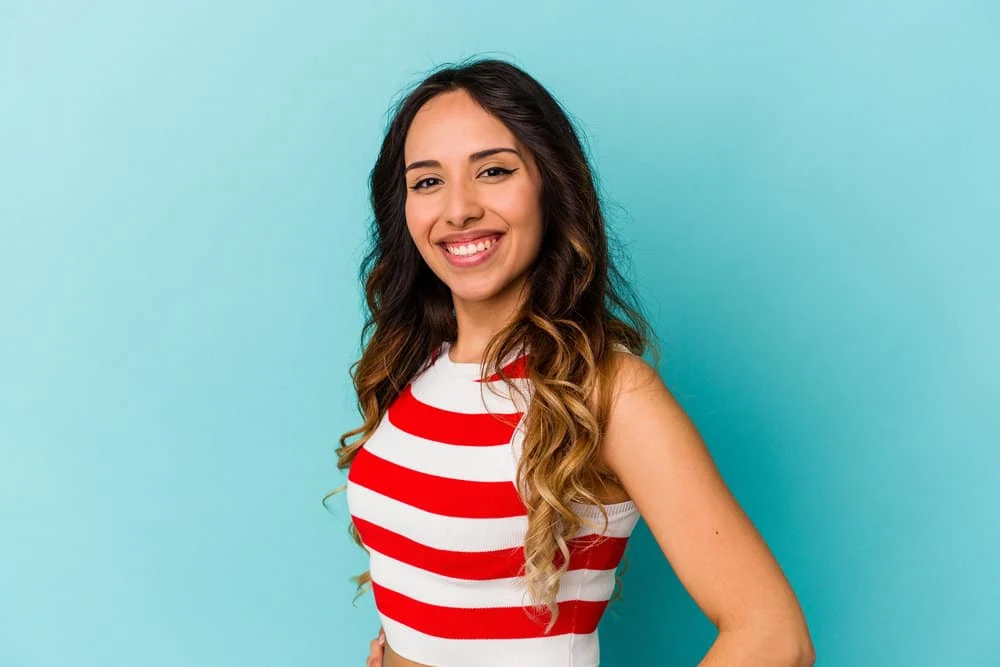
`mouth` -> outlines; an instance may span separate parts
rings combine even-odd
[[[479,238],[472,241],[453,243],[440,243],[439,246],[448,262],[452,265],[458,267],[466,267],[477,266],[485,262],[495,254],[497,248],[505,234],[499,233]]]

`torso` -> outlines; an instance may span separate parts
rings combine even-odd
[[[384,651],[382,663],[382,667],[435,667],[423,663],[415,662],[404,657],[395,652],[386,640],[384,647]],[[612,504],[626,501],[630,499],[626,491],[622,487],[617,487],[598,495],[602,503],[607,504]]]
[[[459,496],[431,492],[413,495],[411,490],[433,487],[435,474],[447,477],[463,477],[467,474],[471,477],[498,481],[502,479],[510,481],[510,475],[513,471],[512,461],[506,474],[498,468],[475,467],[477,459],[467,458],[477,450],[483,452],[497,448],[499,453],[512,450],[514,440],[508,445],[492,446],[492,442],[475,442],[463,440],[464,434],[452,445],[436,443],[426,438],[440,439],[445,442],[457,432],[450,430],[434,430],[440,422],[427,420],[427,414],[413,412],[414,401],[426,401],[435,406],[431,410],[446,406],[453,411],[463,412],[474,408],[468,397],[461,397],[451,393],[456,383],[470,381],[470,372],[476,369],[472,365],[452,363],[446,357],[435,365],[433,372],[408,390],[396,406],[397,421],[388,413],[384,428],[378,440],[370,440],[363,448],[370,451],[355,461],[363,464],[359,467],[353,466],[349,479],[349,505],[353,493],[355,497],[355,510],[360,510],[363,517],[367,515],[367,536],[375,540],[380,536],[375,531],[395,530],[401,538],[416,540],[413,548],[427,549],[426,545],[453,551],[470,551],[468,559],[463,559],[459,566],[460,570],[470,574],[453,574],[461,579],[471,576],[470,587],[453,588],[454,583],[434,584],[436,574],[402,569],[414,566],[435,570],[439,566],[452,567],[444,563],[426,560],[427,554],[421,556],[415,561],[400,565],[382,555],[373,554],[380,559],[377,568],[373,559],[372,575],[375,582],[390,586],[399,585],[398,590],[415,597],[438,595],[434,591],[436,586],[443,586],[440,594],[448,599],[460,601],[446,603],[447,606],[491,607],[495,598],[485,598],[490,601],[483,604],[471,597],[478,594],[490,595],[494,593],[475,593],[487,581],[474,581],[479,578],[468,567],[469,563],[473,563],[498,549],[509,550],[521,543],[517,538],[507,543],[514,535],[508,532],[502,543],[497,541],[499,536],[491,530],[485,533],[478,519],[459,519],[459,526],[468,525],[478,539],[488,541],[490,545],[482,543],[480,548],[466,547],[461,533],[440,531],[436,529],[438,524],[452,526],[451,518],[433,519],[433,523],[423,524],[424,517],[432,517],[425,512],[443,512],[447,515],[457,509],[458,513],[450,516],[460,516],[467,506],[440,505],[441,498],[458,498]],[[563,656],[569,659],[571,653],[583,664],[590,665],[596,657],[596,632],[593,625],[588,628],[572,630],[565,626],[562,632],[580,632],[577,642],[570,641],[573,635],[540,639],[546,646],[538,645],[539,651],[532,647],[527,654],[521,649],[521,658],[516,662],[523,667],[538,664],[550,664],[553,659],[564,660]],[[442,643],[421,645],[420,641],[405,635],[407,631],[399,625],[400,621],[385,617],[385,609],[379,604],[387,630],[386,642],[384,646],[383,667],[429,667],[433,665],[403,657],[390,642],[395,642],[403,653],[413,655],[423,653],[422,660],[438,661],[432,654],[450,652],[455,648],[453,644]],[[603,505],[617,505],[613,540],[623,545],[636,518],[635,508],[621,506],[631,499],[621,486],[608,486],[594,492],[596,497]],[[465,645],[459,664],[511,664],[503,661],[510,657],[502,650],[498,655],[495,649],[481,648],[474,643]],[[578,585],[603,588],[604,584],[597,581],[596,576],[603,581],[616,561],[602,561],[605,565],[598,565],[596,560],[591,564],[579,564],[580,570],[575,573]],[[433,477],[407,479],[406,465],[424,469],[422,473]],[[383,501],[372,498],[379,494],[394,495],[396,490],[410,489],[411,493],[401,491],[398,501]],[[516,409],[513,405],[492,399],[498,412],[511,413]],[[407,438],[413,437],[405,433],[411,426],[415,426],[419,437],[411,443]],[[415,616],[411,619],[415,627],[424,625],[426,617]],[[411,551],[396,552],[395,559],[411,559]],[[400,482],[391,486],[382,485],[378,480],[386,481],[391,477]],[[425,501],[431,502],[422,511],[410,507],[409,503],[415,503],[418,508]],[[388,464],[377,464],[379,455],[395,462]],[[498,508],[501,513],[497,516],[509,516],[502,501]],[[479,436],[483,433],[477,429],[458,433]],[[489,458],[490,465],[507,465],[502,460]],[[435,597],[424,597],[424,604],[434,604]],[[376,547],[376,553],[380,545],[377,541],[374,545],[365,539],[366,547]],[[426,632],[435,633],[434,625],[421,628]],[[389,502],[394,509],[386,505],[384,510],[377,509],[385,502]],[[442,638],[452,630],[449,626],[441,633]],[[513,574],[498,574],[489,576],[509,577]],[[484,625],[484,629],[507,626]],[[418,431],[429,427],[431,432],[423,433]],[[398,595],[390,590],[383,595]],[[451,574],[443,568],[439,574]],[[441,660],[456,662],[454,657],[445,659]],[[501,591],[498,595],[508,595],[507,599],[511,599],[507,593]],[[470,517],[483,516],[473,512]],[[507,522],[505,518],[491,521]],[[379,594],[376,590],[376,601],[380,600]],[[473,637],[485,637],[481,635],[469,635]],[[515,516],[510,521],[519,521]],[[540,640],[534,639],[526,641],[535,642]],[[452,582],[456,579],[445,577]],[[362,531],[362,539],[367,537]],[[474,466],[467,469],[466,464]],[[389,547],[391,543],[382,543]]]

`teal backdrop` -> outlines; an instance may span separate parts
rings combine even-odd
[[[350,576],[364,569],[364,553],[347,538],[342,493],[323,508],[321,497],[344,481],[333,456],[339,434],[359,424],[347,368],[357,356],[363,314],[357,272],[369,217],[366,187],[391,102],[436,65],[484,54],[509,59],[539,78],[568,108],[588,142],[613,230],[632,254],[629,268],[663,344],[662,375],[696,423],[732,489],[778,557],[803,604],[822,666],[998,665],[1000,446],[1000,299],[1000,6],[995,2],[340,2],[245,0],[146,2],[0,1],[0,663],[6,667],[360,666],[378,626],[370,594],[353,603]],[[715,631],[687,595],[642,523],[629,547],[623,601],[613,604],[601,627],[604,665],[695,665]]]

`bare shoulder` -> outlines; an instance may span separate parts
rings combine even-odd
[[[636,391],[653,389],[652,385],[658,384],[666,388],[658,371],[640,356],[631,352],[620,349],[611,353],[614,380],[612,389],[616,399],[619,393],[632,393]]]
[[[616,474],[629,496],[642,508],[641,503],[651,501],[642,497],[648,488],[651,475],[662,476],[662,471],[650,469],[650,465],[672,466],[681,463],[675,459],[686,452],[707,459],[707,451],[694,425],[666,385],[657,369],[640,356],[624,351],[614,351],[612,355],[612,370],[609,382],[610,398],[610,411],[602,443],[602,459]]]
[[[665,410],[675,418],[681,418],[684,414],[682,407],[675,399],[657,369],[640,356],[626,351],[613,351],[612,356],[612,378],[610,383],[611,401],[609,418],[612,427],[641,416],[645,413],[654,412],[661,416]],[[610,431],[607,435],[612,446],[615,433]]]
[[[668,479],[673,481],[672,489],[691,491],[693,485],[718,495],[726,492],[708,450],[695,425],[669,389],[657,369],[640,356],[625,351],[614,351],[612,359],[611,401],[607,427],[602,445],[602,457],[619,478],[641,511],[645,509],[647,515],[660,516],[677,510],[676,503],[683,500],[682,496],[664,493],[661,484]],[[700,474],[694,478],[682,473],[700,469]]]

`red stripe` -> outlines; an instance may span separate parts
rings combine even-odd
[[[592,601],[570,600],[558,603],[559,615],[551,631],[546,635],[545,630],[549,617],[547,609],[540,610],[522,607],[472,608],[453,608],[424,603],[372,582],[372,589],[376,605],[380,612],[400,623],[432,636],[455,639],[505,639],[532,638],[573,633],[587,634],[595,631],[608,601]]]
[[[509,379],[525,379],[529,377],[528,372],[528,355],[525,354],[506,365],[502,369]],[[499,373],[495,373],[487,378],[487,382],[501,381],[502,379]]]
[[[361,447],[350,466],[350,475],[353,482],[385,496],[432,513],[451,517],[474,518],[500,518],[524,516],[527,511],[513,483],[509,481],[487,482],[461,480],[419,472],[384,459]]]
[[[521,577],[525,559],[523,546],[513,548],[481,552],[460,552],[434,548],[420,543],[359,518],[351,517],[366,547],[411,566],[437,574],[460,579],[479,580]],[[570,540],[567,544],[570,552],[569,570],[587,569],[604,570],[616,568],[622,559],[628,538],[587,535]],[[558,566],[564,561],[558,551],[553,562]]]
[[[508,444],[523,413],[485,413],[471,414],[448,411],[421,402],[413,396],[411,385],[407,385],[396,400],[389,407],[388,416],[391,423],[405,432],[422,438],[446,444],[480,446]],[[469,387],[470,391],[479,391],[479,385]]]

